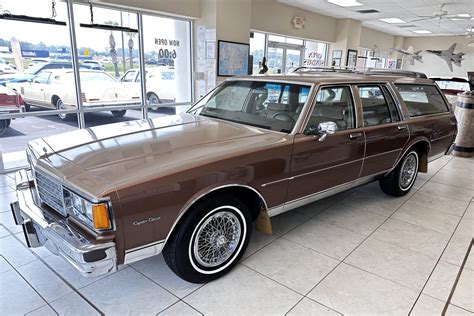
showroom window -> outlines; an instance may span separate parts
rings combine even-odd
[[[191,87],[191,48],[190,43],[191,26],[189,21],[180,20],[162,17],[147,15],[143,15],[143,29],[146,83],[147,100],[149,105],[149,115],[152,116],[162,112],[168,113],[176,111],[180,112],[186,109],[192,98]],[[172,103],[185,105],[176,107],[166,107],[166,104],[172,104]]]
[[[18,105],[24,101],[26,105],[7,110],[0,105],[0,173],[26,164],[25,148],[27,143],[32,140],[81,128],[182,112],[188,108],[193,99],[191,61],[191,24],[189,20],[144,14],[138,11],[118,9],[102,4],[92,4],[84,1],[72,4],[55,0],[2,0],[0,8],[0,62],[9,65],[4,69],[12,69],[10,73],[0,74],[0,93],[13,90],[17,91]],[[72,53],[72,43],[76,44],[79,75],[76,79]],[[20,15],[29,17],[20,21],[9,19],[7,15]],[[74,25],[69,27],[70,11],[74,16]],[[45,23],[36,18],[51,19]],[[19,113],[20,109],[26,109],[26,113]],[[140,74],[144,68],[144,77]]]
[[[295,38],[272,34],[252,32],[250,39],[250,52],[253,57],[253,74],[258,74],[259,70],[259,61],[260,63],[265,55],[267,59],[268,74],[290,73],[300,66],[313,67],[323,67],[327,65],[327,56],[328,44],[323,42],[309,41],[302,39]]]

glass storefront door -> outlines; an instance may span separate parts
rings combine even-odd
[[[269,73],[287,73],[292,71],[298,67],[302,65],[302,57],[304,54],[304,46],[302,45],[284,43],[268,41],[268,53],[267,64],[269,69]]]

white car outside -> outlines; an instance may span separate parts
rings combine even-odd
[[[153,68],[147,69],[146,74],[146,84],[147,100],[151,109],[156,110],[159,104],[168,103],[174,103],[176,98],[175,81],[175,76],[174,69],[170,69],[166,67],[157,67]],[[140,71],[137,69],[131,69],[124,74],[120,80],[121,82],[130,84],[134,90],[140,91],[141,87],[140,82]],[[175,107],[171,109],[175,111]]]
[[[27,104],[42,107],[61,110],[66,109],[76,108],[76,93],[73,72],[70,68],[61,70],[44,70],[40,72],[28,82],[18,83],[7,83],[7,86],[19,92]],[[80,70],[82,102],[84,107],[99,106],[115,106],[136,104],[140,104],[140,93],[131,87],[123,84],[104,72],[88,70]],[[111,111],[115,116],[123,116],[126,112],[124,111]],[[63,114],[59,116],[64,119],[68,116]]]
[[[0,75],[3,74],[12,74],[17,72],[17,70],[9,64],[8,63],[4,63],[0,62]]]

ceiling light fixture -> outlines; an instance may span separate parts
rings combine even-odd
[[[426,30],[416,30],[412,32],[415,32],[413,33],[422,34],[430,34],[433,32]]]
[[[343,7],[349,7],[360,6],[364,4],[362,3],[361,3],[356,0],[327,0],[328,3],[330,3]]]
[[[398,18],[384,18],[382,19],[378,19],[381,21],[391,24],[396,24],[405,23],[407,22]]]

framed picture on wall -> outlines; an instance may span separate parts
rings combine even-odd
[[[218,45],[217,75],[227,77],[225,76],[247,75],[248,71],[250,46],[249,44],[219,40]]]
[[[357,50],[348,49],[347,57],[346,62],[346,66],[351,68],[355,68],[357,63],[357,54],[358,54]]]

